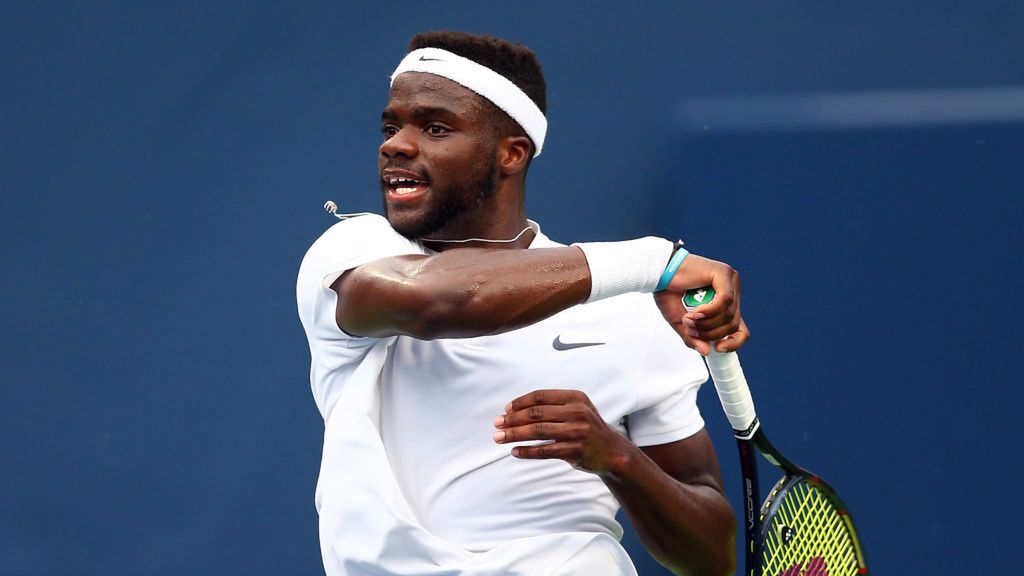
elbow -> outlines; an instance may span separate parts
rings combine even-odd
[[[421,340],[432,340],[451,336],[445,322],[447,316],[436,303],[414,296],[409,299],[409,305],[393,311],[392,324],[401,334]]]
[[[706,574],[717,576],[730,576],[736,574],[737,561],[736,554],[736,520],[730,509],[728,514],[723,515],[723,523],[722,530],[725,536],[719,539],[710,546],[705,569]]]
[[[427,285],[409,286],[405,306],[396,320],[401,326],[403,334],[422,340],[432,340],[440,338],[455,338],[479,335],[476,327],[474,309],[475,297],[447,287],[435,287]]]
[[[720,550],[715,556],[719,561],[713,565],[709,566],[708,574],[723,576],[731,576],[736,574],[737,563],[735,551],[735,538],[730,538],[728,542],[728,548],[724,550]]]
[[[726,507],[720,515],[720,537],[708,545],[707,563],[704,568],[706,574],[718,576],[735,575],[737,565],[736,548],[737,523],[731,508],[726,501]]]
[[[684,550],[667,545],[651,551],[653,557],[674,574],[690,576],[734,576],[737,567],[736,546],[736,538],[737,530],[736,519],[725,501],[725,506],[722,512],[709,519],[708,525],[703,532],[704,538],[694,547],[688,547]]]
[[[382,270],[371,268],[357,269],[345,287],[344,297],[339,290],[339,298],[346,300],[346,305],[339,307],[339,325],[342,321],[341,313],[346,314],[345,323],[360,335],[378,337],[399,334],[423,340],[457,336],[454,332],[460,325],[457,321],[472,304],[473,295],[456,289],[449,283],[440,281],[436,276],[425,272],[419,266],[407,264]]]
[[[660,554],[651,554],[659,563],[674,574],[681,576],[732,576],[736,574],[736,566],[735,541],[733,537],[724,542],[717,543],[713,546],[707,547],[699,558],[683,558],[669,551],[665,551]]]
[[[421,261],[418,265],[407,267],[396,279],[402,293],[400,318],[403,334],[422,340],[431,340],[441,338],[463,338],[479,336],[492,333],[500,324],[492,309],[492,290],[486,279],[459,274],[439,273],[427,265],[428,261]]]
[[[451,289],[442,282],[438,282],[428,274],[424,274],[414,270],[406,273],[395,279],[396,306],[393,310],[392,320],[397,328],[405,335],[422,340],[432,340],[451,336],[452,320],[458,317],[460,309],[466,304]]]
[[[674,574],[681,576],[732,576],[736,574],[735,540],[731,538],[727,541],[705,549],[703,554],[698,558],[689,558],[681,557],[671,551],[664,551],[660,554],[652,551],[652,556],[663,566]]]
[[[481,303],[486,299],[482,289],[482,283],[439,273],[430,267],[430,258],[407,259],[397,258],[387,259],[361,266],[344,275],[332,286],[338,294],[338,326],[347,333],[360,336],[383,337],[395,335],[410,336],[422,340],[476,336],[488,333],[487,315],[480,313]]]

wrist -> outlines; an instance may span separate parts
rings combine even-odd
[[[674,252],[661,276],[655,291],[661,291],[667,288],[689,253],[683,246],[682,239],[674,245]]]
[[[586,302],[591,302],[631,292],[651,293],[655,291],[672,253],[673,244],[664,238],[646,237],[635,240],[615,242],[578,243],[573,245],[580,248],[585,255],[591,276],[591,293]]]
[[[627,441],[619,443],[618,447],[609,458],[607,464],[607,468],[599,474],[604,480],[614,482],[618,484],[623,484],[630,475],[636,464],[636,457],[643,454],[632,442]]]

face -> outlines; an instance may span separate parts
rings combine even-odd
[[[425,73],[404,73],[394,81],[382,118],[383,143],[380,147],[378,162],[386,216],[394,229],[408,238],[457,239],[467,237],[485,216],[497,180],[496,159],[497,143],[486,101],[471,91],[445,78]]]

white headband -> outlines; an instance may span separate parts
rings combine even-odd
[[[445,77],[482,96],[500,108],[521,126],[536,146],[534,157],[539,156],[542,150],[547,128],[547,119],[531,98],[510,80],[494,71],[471,60],[439,48],[420,48],[407,54],[392,74],[391,85],[399,75],[406,72],[423,72]]]

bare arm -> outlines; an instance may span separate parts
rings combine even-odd
[[[736,520],[723,489],[717,459],[706,431],[701,430],[697,435],[668,444],[639,448],[640,453],[632,452],[623,466],[603,479],[622,505],[641,540],[653,557],[676,574],[694,574],[719,576],[734,574],[736,561],[735,552]]]
[[[735,519],[723,489],[716,457],[707,433],[703,430],[688,438],[667,444],[639,448],[627,438],[608,426],[584,392],[572,390],[538,390],[513,400],[506,408],[506,413],[496,420],[495,442],[502,443],[536,440],[553,440],[549,443],[530,446],[517,446],[511,450],[514,457],[536,459],[560,458],[579,469],[597,474],[621,503],[645,546],[655,559],[677,574],[716,576],[732,574],[735,569],[734,545],[736,530]]]
[[[376,337],[407,335],[422,339],[477,336],[508,331],[528,325],[586,300],[590,292],[590,275],[583,252],[577,247],[522,250],[463,248],[449,250],[433,256],[416,255],[387,258],[361,266],[342,275],[331,287],[338,293],[337,321],[340,328],[351,335]]]
[[[509,331],[531,324],[587,300],[591,290],[590,268],[582,251],[577,246],[523,250],[468,248],[451,249],[432,256],[414,255],[385,258],[353,269],[340,276],[331,286],[338,294],[336,313],[337,325],[346,333],[357,336],[378,337],[406,335],[421,339],[472,337]],[[685,289],[713,285],[719,297],[691,313],[662,309],[673,328],[689,346],[707,354],[708,341],[735,333],[729,342],[738,348],[746,338],[739,311],[739,278],[733,269],[726,264],[691,254],[678,269],[667,291],[681,294]]]

